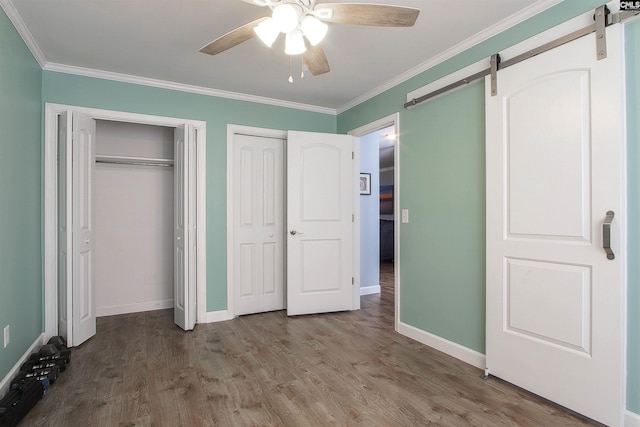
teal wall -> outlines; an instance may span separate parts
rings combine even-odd
[[[628,239],[629,254],[628,293],[628,371],[627,408],[633,412],[640,414],[640,175],[639,171],[640,163],[640,85],[638,79],[640,75],[640,18],[626,25],[627,94],[628,106],[627,110],[628,136],[628,219],[629,232]]]
[[[207,136],[206,154],[207,158],[206,196],[207,236],[207,311],[226,310],[226,160],[227,124],[233,124],[287,130],[299,130],[325,132],[335,132],[337,118],[333,115],[298,110],[261,104],[169,90],[60,73],[44,71],[42,81],[43,102],[55,103],[103,109],[182,118],[205,121]]]
[[[400,271],[402,282],[400,305],[401,321],[479,352],[485,353],[485,228],[484,83],[479,81],[408,110],[403,108],[407,93],[530,37],[544,30],[600,5],[602,0],[566,0],[552,8],[430,69],[343,113],[338,115],[338,132],[343,133],[400,111],[400,163],[401,207],[410,209],[410,223],[401,226],[401,244]],[[640,73],[640,66],[637,52],[640,47],[640,20],[626,26],[630,44],[627,48],[629,116],[629,169],[630,223],[628,369],[628,409],[640,414],[640,322],[638,314],[640,309],[640,243],[639,214],[640,187],[638,169],[640,158],[638,147],[640,117],[637,109],[640,96],[637,80]]]
[[[0,337],[0,379],[5,376],[19,358],[43,331],[42,270],[41,146],[41,69],[2,10],[0,8],[0,132],[2,136],[0,140],[0,332],[6,325],[10,325],[11,337],[9,346],[3,350]]]

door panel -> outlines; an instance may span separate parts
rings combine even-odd
[[[72,174],[71,166],[72,162],[71,155],[72,151],[71,147],[72,135],[71,113],[64,112],[58,118],[58,240],[58,334],[64,337],[68,344],[72,342],[72,316],[71,309],[73,304],[69,299],[72,295],[71,273],[72,269],[71,258],[72,249],[71,216],[72,212],[71,197],[66,196],[71,194]]]
[[[72,263],[73,279],[72,287],[73,303],[72,310],[73,316],[72,345],[77,346],[96,334],[95,300],[93,278],[94,274],[93,265],[93,183],[95,152],[95,140],[96,128],[94,120],[79,114],[74,114],[72,120],[73,132],[72,151],[73,187],[72,192],[73,256]]]
[[[608,58],[597,62],[593,36],[587,36],[498,72],[498,96],[490,96],[490,82],[486,83],[487,169],[487,339],[486,362],[490,373],[606,424],[616,426],[621,424],[623,397],[622,313],[624,253],[620,253],[620,236],[624,235],[623,168],[623,133],[620,118],[624,116],[621,84],[620,28],[616,25],[607,28]],[[608,210],[616,212],[613,236],[616,258],[610,261],[603,250],[602,223]]]
[[[352,309],[353,264],[353,225],[354,163],[353,158],[354,136],[289,131],[287,146],[287,221],[288,225],[287,244],[287,310],[289,315],[294,315],[347,310]]]
[[[194,206],[195,180],[192,176],[195,168],[193,160],[195,155],[189,144],[190,139],[188,135],[189,129],[184,125],[176,128],[174,134],[174,323],[184,330],[192,330],[195,326],[196,321],[195,304],[195,269],[193,268],[195,260],[195,211]]]
[[[284,165],[284,139],[236,134],[233,137],[232,159],[233,169],[233,210],[236,214],[232,219],[233,242],[234,314],[241,315],[269,311],[280,310],[284,308]]]

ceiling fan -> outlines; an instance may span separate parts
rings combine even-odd
[[[324,51],[320,44],[328,29],[327,23],[336,23],[388,27],[410,27],[415,25],[420,9],[392,5],[357,3],[318,3],[314,0],[241,0],[249,3],[271,9],[273,16],[260,18],[237,28],[217,38],[200,49],[200,52],[212,55],[220,53],[252,38],[256,35],[270,48],[281,32],[285,34],[285,53],[289,55],[303,55],[303,61],[311,73],[315,76],[331,71]]]

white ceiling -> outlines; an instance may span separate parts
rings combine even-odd
[[[487,37],[554,4],[560,0],[354,0],[349,2],[394,4],[422,9],[416,24],[413,28],[386,28],[331,24],[323,45],[331,67],[330,73],[315,77],[308,73],[300,80],[301,57],[292,57],[294,83],[288,83],[290,60],[283,52],[282,36],[270,50],[255,38],[216,56],[202,54],[197,51],[210,41],[240,25],[269,14],[269,10],[238,0],[0,0],[1,4],[28,43],[41,51],[39,59],[44,68],[91,75],[96,70],[266,98],[328,109],[338,110],[365,98],[424,69],[426,65],[463,47]],[[348,2],[343,0],[326,0],[330,2]]]

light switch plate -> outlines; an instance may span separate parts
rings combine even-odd
[[[409,223],[409,210],[407,209],[402,209],[401,214],[401,222],[404,223]]]
[[[8,324],[4,329],[4,341],[3,339],[4,345],[3,343],[5,349],[8,345],[10,340],[10,328]]]

